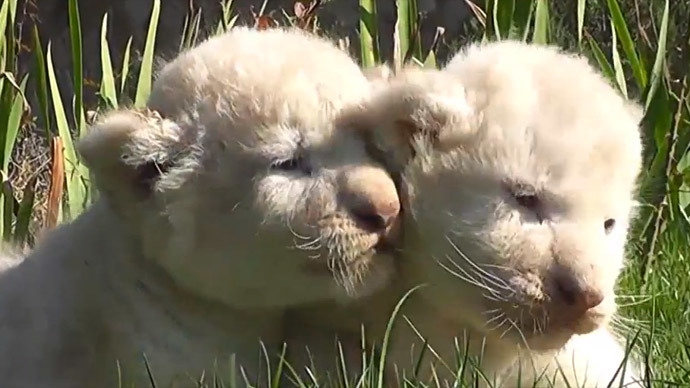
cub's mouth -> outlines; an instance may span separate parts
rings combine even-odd
[[[574,315],[564,311],[552,302],[535,305],[519,304],[515,302],[505,302],[492,307],[492,316],[485,317],[486,323],[483,330],[488,334],[513,341],[520,345],[526,345],[536,351],[550,351],[562,348],[573,335],[586,334],[604,326],[608,319],[608,314],[594,310],[588,311],[583,314]]]
[[[302,265],[303,271],[311,275],[322,277],[330,277],[350,296],[356,296],[366,292],[384,282],[390,272],[389,267],[394,264],[394,258],[398,250],[401,228],[399,221],[395,221],[384,231],[377,233],[373,233],[357,227],[353,227],[355,223],[347,222],[341,223],[340,227],[332,228],[328,227],[322,228],[318,248]],[[350,228],[342,228],[343,224],[350,226]]]

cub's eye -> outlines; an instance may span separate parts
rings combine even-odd
[[[306,173],[311,173],[311,171],[302,157],[297,157],[289,159],[279,160],[274,161],[271,165],[271,169],[275,170],[288,171],[302,171]]]
[[[536,210],[539,206],[540,201],[535,189],[532,186],[524,184],[517,184],[511,188],[510,192],[516,201],[519,205],[531,210]]]
[[[612,231],[615,226],[615,219],[607,219],[606,221],[605,219],[604,225],[605,233],[608,234]]]
[[[534,209],[538,207],[539,202],[539,198],[534,194],[515,194],[514,196],[517,202],[522,206],[529,209]]]
[[[271,166],[272,169],[283,170],[287,171],[299,169],[300,162],[299,159],[289,159],[287,160],[277,161],[272,163]]]

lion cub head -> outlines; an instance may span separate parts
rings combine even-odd
[[[336,120],[342,108],[360,104],[370,95],[370,84],[350,57],[328,42],[295,30],[274,29],[262,31],[238,28],[226,34],[208,40],[167,64],[156,80],[146,110],[122,110],[109,113],[94,126],[79,148],[106,199],[131,226],[131,233],[145,257],[159,264],[182,287],[231,305],[257,307],[283,306],[332,298],[344,290],[351,295],[368,291],[383,283],[388,274],[390,262],[380,256],[373,262],[374,254],[382,248],[398,214],[399,202],[393,180],[367,153],[357,132],[336,127]]]
[[[614,285],[622,267],[627,230],[634,203],[633,195],[641,165],[641,143],[638,129],[639,109],[625,101],[582,59],[560,53],[556,49],[509,42],[472,47],[456,56],[442,72],[410,69],[399,74],[363,113],[351,117],[388,156],[388,169],[402,176],[403,206],[407,213],[404,253],[407,276],[431,286],[420,291],[441,314],[491,336],[509,338],[522,344],[524,337],[533,349],[559,348],[573,333],[586,333],[606,323],[615,310]]]

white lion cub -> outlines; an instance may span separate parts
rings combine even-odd
[[[467,338],[470,357],[482,355],[481,368],[490,386],[516,387],[519,374],[523,386],[530,386],[536,376],[542,378],[537,386],[561,385],[565,375],[571,387],[606,387],[624,360],[624,348],[606,326],[616,309],[614,286],[624,262],[624,249],[638,173],[641,167],[640,108],[626,101],[582,59],[562,53],[553,48],[509,42],[473,46],[455,56],[442,71],[407,70],[396,76],[368,108],[349,119],[369,133],[373,142],[388,155],[388,169],[402,176],[401,200],[405,214],[403,256],[400,262],[400,284],[408,289],[423,282],[427,285],[413,292],[402,311],[434,350],[426,352],[427,361],[438,356],[436,374],[452,380],[457,368],[456,349],[462,355]],[[414,366],[424,341],[400,318],[393,333],[388,362],[408,369]],[[633,382],[635,365],[630,361],[624,381]],[[426,362],[425,376],[431,376],[430,362]]]
[[[20,388],[117,386],[119,365],[124,385],[150,386],[141,353],[145,353],[158,386],[195,386],[203,369],[208,379],[215,361],[220,375],[227,378],[231,353],[252,383],[266,374],[260,352],[260,339],[271,356],[280,349],[283,309],[310,302],[332,300],[346,294],[365,295],[384,284],[390,272],[390,258],[380,254],[400,210],[395,185],[386,172],[369,157],[356,131],[338,130],[335,120],[343,108],[362,103],[369,95],[370,84],[350,57],[330,43],[296,30],[256,30],[241,28],[208,40],[167,64],[155,83],[146,110],[118,110],[105,115],[79,144],[79,151],[94,175],[103,198],[74,221],[51,233],[23,262],[9,264],[0,277],[0,380],[3,386]]]

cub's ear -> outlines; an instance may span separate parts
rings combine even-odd
[[[459,80],[451,75],[439,71],[414,68],[406,68],[389,80],[386,86],[380,88],[368,102],[342,115],[343,125],[357,129],[367,140],[369,146],[373,146],[385,154],[390,168],[394,170],[402,170],[412,158],[435,151],[445,151],[462,146],[476,131],[480,119],[468,100],[465,90]]]
[[[88,134],[78,143],[77,148],[83,160],[92,173],[100,190],[107,194],[116,195],[124,195],[131,199],[140,199],[145,198],[160,188],[163,177],[175,167],[179,155],[188,145],[183,139],[183,131],[175,122],[161,117],[157,112],[146,110],[123,109],[109,112],[89,129]]]

